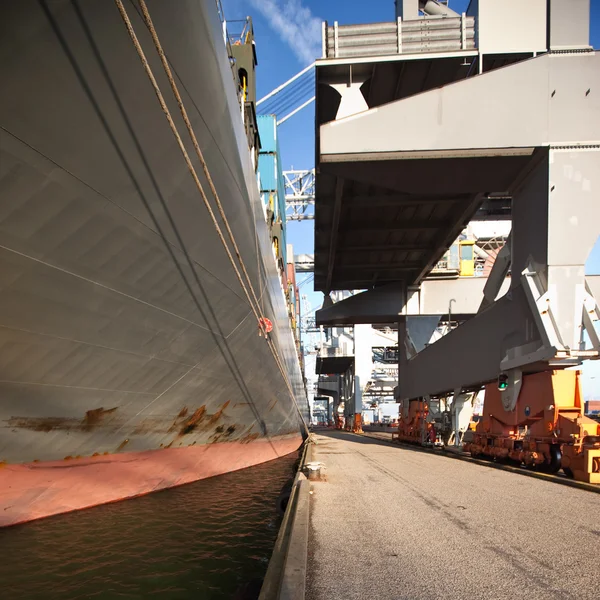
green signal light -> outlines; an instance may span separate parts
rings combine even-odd
[[[501,391],[505,391],[508,387],[508,376],[505,374],[500,374],[498,378],[498,390]]]

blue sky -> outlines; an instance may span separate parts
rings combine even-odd
[[[231,20],[244,18],[250,14],[253,19],[258,58],[257,79],[257,97],[261,98],[312,62],[321,53],[321,23],[325,20],[332,24],[336,20],[341,24],[353,24],[395,20],[394,0],[277,0],[222,0],[226,19]],[[279,127],[279,139],[283,169],[309,169],[314,166],[314,105],[311,105]],[[313,253],[313,221],[288,222],[288,242],[293,244],[295,253]],[[592,363],[588,362],[584,372],[585,396],[600,397],[600,361]],[[596,48],[600,48],[600,0],[591,0],[591,43]],[[587,264],[588,273],[600,274],[600,244],[596,244]],[[321,304],[322,294],[312,292],[311,284],[307,284],[301,291],[307,294],[313,309]],[[469,0],[450,0],[450,7],[457,12],[463,12],[469,4]]]

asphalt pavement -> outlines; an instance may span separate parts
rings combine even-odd
[[[531,600],[562,599],[600,599],[600,495],[513,473],[429,453],[339,431],[325,430],[317,433],[312,459],[326,465],[319,480],[311,481],[311,521],[308,550],[307,600],[361,599],[380,600],[391,599],[430,600],[525,599]]]

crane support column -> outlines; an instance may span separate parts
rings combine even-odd
[[[510,292],[483,310],[478,315],[421,352],[406,364],[404,377],[400,378],[400,397],[407,398],[451,391],[457,387],[482,383],[495,379],[501,371],[519,369],[526,374],[554,367],[578,365],[584,358],[596,358],[598,350],[593,322],[597,319],[597,305],[585,280],[584,265],[597,238],[600,209],[596,190],[600,187],[600,148],[549,147],[539,149],[539,157],[514,189],[511,261],[512,281]],[[584,330],[591,336],[592,347],[586,348],[583,341]]]

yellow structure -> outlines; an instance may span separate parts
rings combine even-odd
[[[475,265],[474,250],[475,240],[463,240],[459,242],[460,260],[460,268],[459,275],[462,277],[472,277],[475,273]]]

